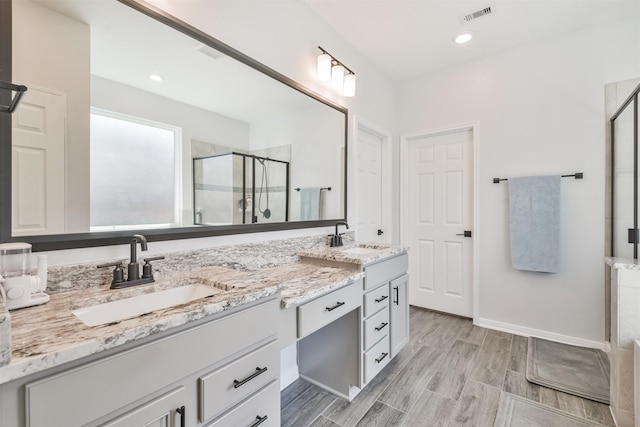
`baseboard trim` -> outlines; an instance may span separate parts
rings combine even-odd
[[[483,318],[476,318],[473,323],[477,326],[523,336],[528,337],[534,337],[576,346],[595,348],[603,351],[607,351],[608,347],[606,342],[601,342],[583,339],[551,332],[507,323]]]
[[[283,390],[294,382],[299,378],[299,375],[298,364],[291,366],[287,369],[281,371],[280,376],[280,387],[281,391]]]

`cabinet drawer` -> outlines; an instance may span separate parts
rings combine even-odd
[[[364,267],[365,275],[365,290],[372,289],[379,285],[405,273],[408,269],[408,257],[406,253],[405,254],[394,257],[369,266]]]
[[[200,403],[200,421],[206,421],[223,412],[255,392],[274,379],[278,378],[279,372],[279,349],[275,341],[240,358],[229,364],[199,378],[198,382]]]
[[[390,359],[389,354],[389,337],[388,335],[364,354],[364,378],[365,384],[369,382],[386,366]]]
[[[387,308],[364,321],[364,350],[366,350],[385,336],[389,334],[390,325],[389,324],[389,309]]]
[[[380,286],[379,288],[371,291],[364,296],[364,317],[368,317],[386,307],[388,307],[389,303],[389,286]]]
[[[298,338],[304,337],[348,313],[361,305],[361,282],[357,281],[352,284],[332,292],[298,307]]]
[[[274,382],[214,422],[206,425],[206,427],[248,427],[260,425],[262,427],[280,427],[280,400],[279,381]]]
[[[242,352],[251,345],[275,336],[278,331],[279,300],[275,299],[231,314],[212,321],[108,357],[25,385],[25,408],[28,426],[37,427],[84,425],[139,400],[223,359]],[[74,402],[73,411],[68,410],[69,402]]]

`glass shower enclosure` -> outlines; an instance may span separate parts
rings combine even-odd
[[[193,175],[194,225],[222,225],[276,222],[284,222],[289,220],[289,162],[236,152],[231,152],[223,154],[193,158]]]
[[[638,99],[640,91],[640,85],[638,85],[611,118],[611,195],[611,256],[632,259],[638,259],[638,245],[640,241],[640,236],[638,220],[639,210],[639,188],[638,163],[640,153],[638,149],[638,126],[639,112]]]

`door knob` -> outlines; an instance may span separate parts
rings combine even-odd
[[[460,234],[456,234],[457,236],[472,237],[472,232],[468,230],[465,230],[464,232]]]

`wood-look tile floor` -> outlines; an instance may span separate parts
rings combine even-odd
[[[588,400],[529,383],[525,376],[527,347],[527,338],[474,326],[471,320],[436,312],[411,307],[410,316],[411,337],[409,343],[359,395],[350,403],[300,379],[281,392],[281,425],[298,427],[403,426],[462,426],[491,427],[494,423],[501,391],[509,392],[606,426],[615,426],[607,405]]]

